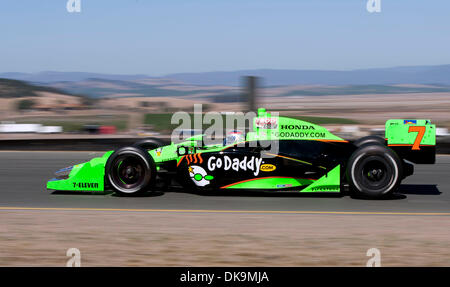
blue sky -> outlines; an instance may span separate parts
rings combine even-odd
[[[381,0],[381,13],[367,13],[365,0],[203,0],[190,1],[170,0],[81,0],[82,13],[67,13],[65,0],[1,0],[0,5],[0,72],[76,71],[127,74],[165,75],[169,73],[214,71],[267,68],[276,69],[327,69],[346,70],[350,69],[410,65],[429,65],[450,64],[450,0]]]

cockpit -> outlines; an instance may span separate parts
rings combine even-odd
[[[223,145],[225,146],[241,142],[245,141],[245,137],[243,131],[233,130],[228,132],[224,140],[224,141]]]

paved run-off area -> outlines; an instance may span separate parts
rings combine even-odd
[[[357,200],[347,197],[225,196],[207,196],[177,191],[152,197],[124,198],[107,195],[73,195],[51,194],[45,191],[44,184],[56,169],[99,155],[86,153],[38,153],[0,152],[0,266],[65,266],[67,248],[78,248],[81,252],[81,266],[319,266],[323,265],[352,266],[364,266],[369,258],[365,255],[369,248],[378,248],[381,253],[381,264],[385,266],[450,265],[450,177],[450,157],[439,157],[436,165],[416,166],[416,174],[406,180],[396,199],[376,201]]]

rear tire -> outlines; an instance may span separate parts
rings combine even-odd
[[[385,145],[385,139],[381,137],[377,136],[367,136],[357,140],[353,143],[356,147],[360,147],[367,144],[374,144]]]
[[[403,177],[403,166],[401,160],[394,151],[384,146],[376,144],[365,145],[357,149],[351,156],[348,162],[347,169],[347,179],[349,183],[352,194],[358,196],[369,198],[381,198],[393,193],[400,183]]]
[[[105,173],[106,181],[117,194],[128,196],[140,194],[148,190],[152,186],[154,185],[156,177],[156,166],[152,158],[147,151],[137,147],[124,147],[115,151],[108,159],[105,168]]]

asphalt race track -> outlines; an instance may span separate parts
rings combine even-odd
[[[68,194],[52,193],[46,190],[46,181],[53,177],[53,173],[61,168],[85,161],[102,154],[98,152],[10,152],[0,152],[0,209],[17,208],[79,208],[102,209],[141,209],[177,211],[204,210],[220,212],[248,211],[269,212],[288,212],[337,213],[341,212],[358,213],[362,212],[375,213],[409,213],[413,214],[426,213],[446,213],[450,216],[450,156],[438,156],[436,165],[416,165],[414,175],[404,180],[399,192],[392,198],[381,200],[368,200],[354,199],[348,196],[313,195],[297,194],[290,195],[256,194],[227,194],[229,191],[214,195],[206,195],[191,193],[185,190],[177,189],[149,196],[133,197],[120,197],[113,194]]]

